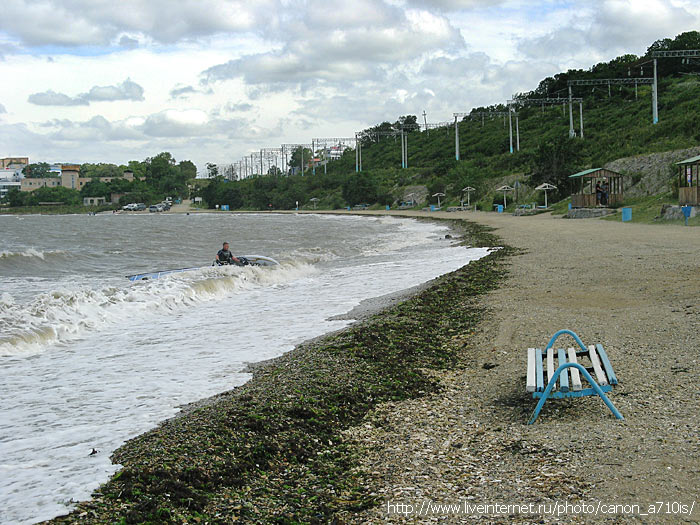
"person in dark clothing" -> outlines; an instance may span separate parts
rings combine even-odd
[[[605,181],[602,186],[601,189],[601,203],[604,207],[608,205],[609,198],[608,200],[609,192],[609,185],[607,181]]]
[[[217,252],[216,257],[216,263],[219,265],[228,265],[235,264],[240,265],[241,261],[232,254],[229,250],[229,243],[224,241],[222,249]]]
[[[601,201],[602,189],[600,183],[601,182],[596,182],[595,190],[596,198],[596,205],[599,206],[601,205]]]

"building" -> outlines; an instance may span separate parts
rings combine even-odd
[[[83,205],[86,206],[96,206],[103,205],[107,202],[106,201],[105,197],[85,197],[83,200]]]
[[[4,198],[12,188],[21,189],[21,181],[16,181],[5,179],[0,178],[0,200]]]
[[[59,165],[52,165],[51,171],[56,173],[56,167],[60,176],[44,178],[26,178],[22,180],[21,191],[32,191],[42,187],[56,187],[61,186],[70,189],[81,190],[85,185],[93,180],[93,178],[80,176],[80,170],[81,166],[77,164],[63,164]],[[130,169],[123,172],[123,178],[129,181],[135,180],[134,174]],[[99,181],[105,183],[111,183],[114,179],[122,177],[99,177]],[[145,177],[140,177],[140,180],[145,180]]]
[[[33,191],[42,187],[57,187],[61,186],[61,178],[57,177],[37,178],[27,178],[25,177],[21,179],[20,191]]]
[[[9,157],[7,158],[0,158],[0,169],[4,170],[7,169],[21,169],[30,163],[28,157]]]

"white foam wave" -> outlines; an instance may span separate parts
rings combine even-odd
[[[261,287],[274,287],[313,275],[317,271],[312,265],[295,263],[268,268],[252,267],[210,267],[149,281],[140,281],[125,287],[106,287],[96,290],[85,286],[67,287],[41,294],[28,304],[17,304],[9,294],[2,294],[0,302],[0,355],[21,355],[41,352],[51,345],[72,340],[89,331],[94,331],[107,324],[126,323],[131,319],[173,312],[200,303],[214,300]]]
[[[17,257],[27,257],[38,258],[44,260],[48,256],[67,253],[63,250],[53,250],[45,251],[37,250],[33,248],[28,248],[22,251],[10,251],[6,250],[0,251],[0,259],[9,259]]]

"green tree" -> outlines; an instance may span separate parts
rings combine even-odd
[[[35,163],[29,164],[23,168],[22,172],[26,177],[31,178],[41,178],[54,177],[59,176],[56,174],[49,171],[50,167],[49,163],[43,162]]]
[[[542,143],[538,147],[534,157],[533,172],[530,179],[531,183],[535,185],[547,182],[557,186],[557,192],[562,198],[570,193],[570,181],[569,176],[581,170],[581,147],[580,140],[565,137],[561,137],[554,140]]]

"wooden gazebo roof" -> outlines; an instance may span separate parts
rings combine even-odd
[[[577,173],[569,176],[569,178],[586,178],[609,177],[623,177],[623,175],[617,172],[603,168],[592,168]]]
[[[681,161],[676,163],[676,165],[687,165],[700,164],[700,155],[699,155]]]

